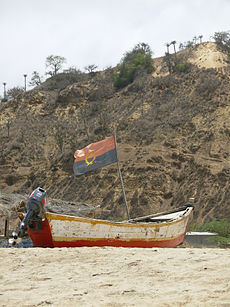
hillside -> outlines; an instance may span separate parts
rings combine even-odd
[[[118,151],[131,218],[181,205],[191,197],[195,197],[196,206],[195,217],[199,221],[230,216],[229,196],[230,162],[230,65],[226,55],[219,51],[214,43],[203,43],[196,46],[176,53],[182,60],[193,63],[192,69],[189,73],[176,72],[170,75],[162,58],[154,59],[155,70],[152,75],[142,74],[130,85],[119,91],[113,87],[112,74],[116,68],[99,72],[93,76],[60,74],[48,80],[38,87],[0,105],[0,192],[5,193],[15,193],[24,194],[39,186],[44,187],[52,198],[73,202],[84,202],[96,208],[94,216],[105,218],[125,218],[125,209],[116,164],[79,177],[73,177],[73,155],[76,150],[112,134],[116,129],[118,144]]]

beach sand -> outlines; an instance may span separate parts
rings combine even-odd
[[[40,249],[36,248],[0,248],[0,306],[111,306],[115,307],[122,306],[230,306],[230,249],[192,248],[159,249],[115,248],[109,247],[103,248],[85,248]]]

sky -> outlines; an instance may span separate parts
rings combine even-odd
[[[194,36],[203,35],[203,41],[208,41],[215,32],[230,31],[230,0],[0,0],[0,96],[3,96],[3,83],[6,82],[6,90],[16,86],[24,87],[24,74],[27,74],[28,83],[34,70],[47,79],[45,62],[48,55],[64,56],[67,60],[63,68],[75,67],[83,71],[86,66],[93,64],[97,65],[100,71],[110,66],[117,66],[125,52],[130,51],[137,43],[142,42],[149,44],[153,52],[153,57],[163,56],[166,51],[166,44],[174,40],[178,43],[192,40]]]

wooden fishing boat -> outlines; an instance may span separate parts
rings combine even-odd
[[[27,231],[35,247],[62,247],[103,246],[126,247],[140,247],[144,248],[159,247],[175,247],[183,243],[189,218],[193,210],[193,204],[190,202],[183,206],[171,211],[129,220],[122,222],[116,222],[87,218],[77,217],[46,212],[45,218],[41,223],[40,229],[36,229],[35,223],[32,227],[28,227]]]

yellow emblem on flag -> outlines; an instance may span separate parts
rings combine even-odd
[[[88,166],[93,164],[96,158],[94,155],[94,151],[90,151],[92,150],[88,151],[88,153],[86,153],[85,157],[85,161],[87,165],[87,168]],[[88,161],[88,159],[92,159],[90,158],[94,158],[90,161]]]

